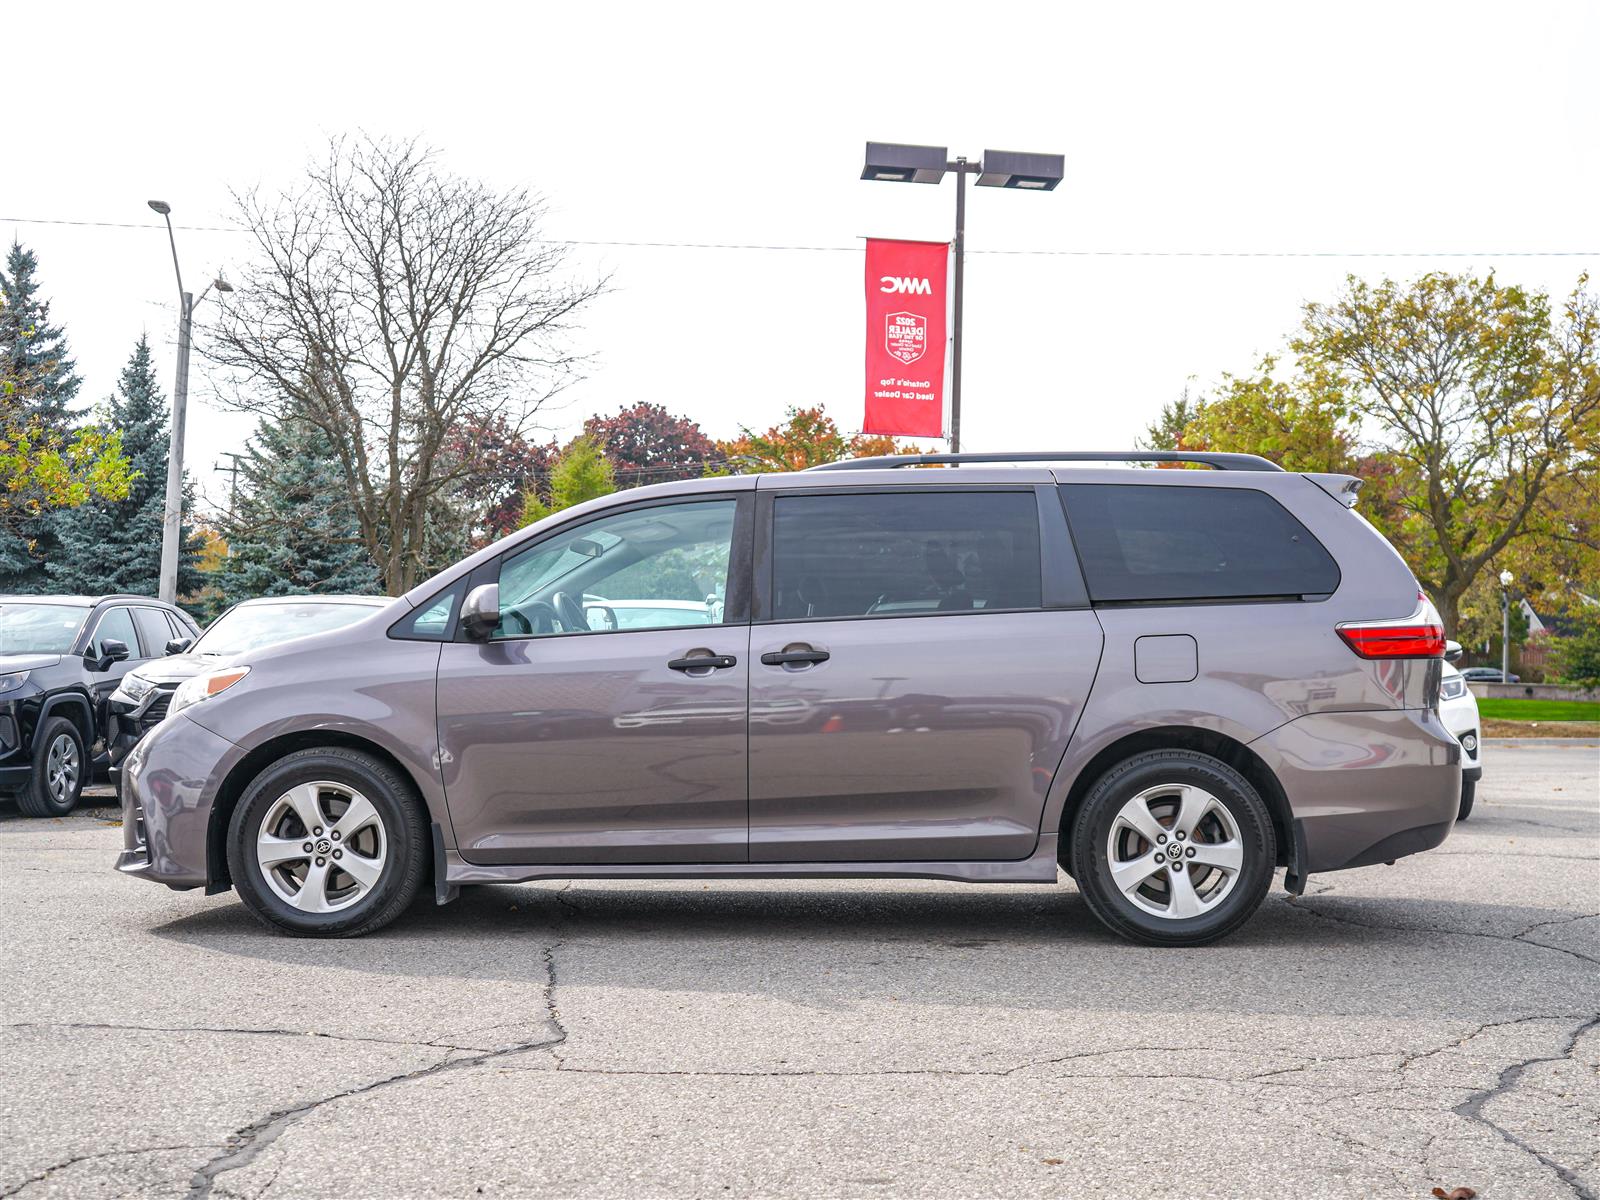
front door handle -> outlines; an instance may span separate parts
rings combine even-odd
[[[762,654],[760,660],[762,664],[772,666],[797,665],[812,665],[827,661],[831,657],[827,650],[813,649],[778,652],[770,652]]]
[[[670,660],[667,664],[669,669],[685,672],[698,669],[727,669],[737,665],[737,657],[730,655],[697,655]]]

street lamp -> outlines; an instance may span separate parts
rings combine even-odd
[[[229,293],[235,289],[219,276],[212,281],[198,299],[184,289],[170,217],[171,207],[166,201],[149,200],[148,207],[165,218],[180,297],[178,355],[169,441],[169,452],[159,580],[159,598],[168,603],[175,603],[181,534],[183,455],[193,311],[213,287],[220,293]]]
[[[1064,155],[985,150],[981,161],[969,162],[964,156],[949,161],[947,147],[867,142],[862,180],[938,184],[947,170],[956,174],[956,213],[954,246],[954,280],[952,312],[952,352],[950,452],[959,453],[964,282],[965,183],[968,174],[977,175],[977,185],[1036,191],[1052,191],[1064,176]]]
[[[1510,683],[1509,670],[1509,589],[1515,578],[1511,570],[1502,570],[1498,577],[1501,588],[1502,630],[1502,673],[1501,684]]]

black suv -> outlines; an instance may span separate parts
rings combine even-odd
[[[187,648],[200,632],[192,619],[179,609],[156,600],[130,595],[99,596],[0,596],[0,793],[14,793],[21,812],[33,816],[62,816],[74,807],[90,772],[106,766],[106,701],[126,672],[141,663]]]

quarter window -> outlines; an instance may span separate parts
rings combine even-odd
[[[1102,484],[1069,484],[1060,486],[1091,597],[1096,602],[1145,602],[1283,597],[1327,594],[1337,589],[1340,577],[1336,563],[1316,538],[1276,500],[1262,491],[1245,488]]]
[[[411,614],[395,624],[390,630],[390,636],[404,640],[447,641],[457,601],[464,589],[464,583],[458,583],[419,605]]]
[[[775,499],[773,521],[773,618],[782,621],[845,617],[914,615],[924,613],[1041,608],[1041,576],[1037,506],[1033,492],[952,491],[790,495]]]
[[[566,529],[503,561],[499,576],[501,621],[493,636],[498,639],[583,633],[717,625],[724,622],[732,541],[737,500],[723,499],[625,509]]]

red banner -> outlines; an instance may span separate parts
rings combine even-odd
[[[877,239],[866,240],[866,375],[864,433],[929,437],[942,437],[946,350],[946,311],[948,244]]]

